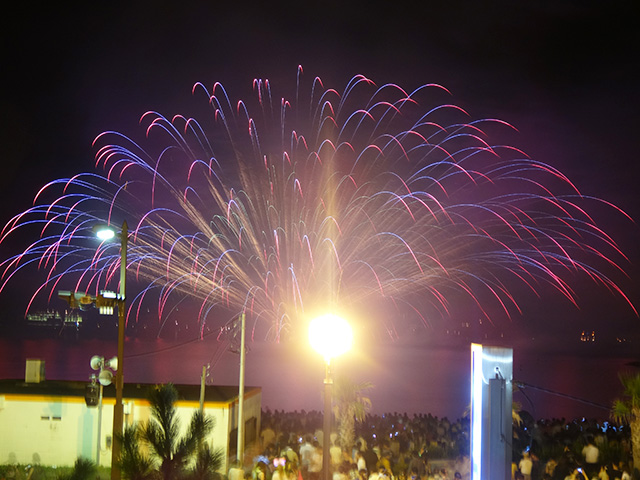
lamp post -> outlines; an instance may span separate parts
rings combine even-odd
[[[244,468],[244,438],[245,434],[244,429],[244,401],[245,367],[245,314],[244,311],[241,315],[241,335],[240,358],[239,384],[238,405],[237,451],[236,457],[239,464],[240,468]]]
[[[348,351],[352,344],[353,334],[350,325],[342,318],[332,314],[328,314],[312,320],[309,326],[309,340],[312,348],[322,355],[325,360],[324,400],[323,425],[323,480],[330,480],[330,442],[332,413],[331,409],[333,380],[331,375],[330,364],[331,359]]]
[[[123,429],[124,410],[123,403],[123,361],[124,351],[125,329],[126,285],[127,248],[128,234],[128,226],[126,220],[124,220],[119,235],[121,248],[120,273],[120,285],[118,299],[118,337],[117,356],[118,368],[116,372],[116,399],[114,407],[111,476],[111,480],[120,480],[121,474],[118,464],[120,455],[121,448],[120,435],[122,435]],[[111,227],[101,226],[96,229],[96,234],[101,240],[106,241],[118,235]]]

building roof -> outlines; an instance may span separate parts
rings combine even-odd
[[[89,382],[47,380],[36,383],[28,383],[21,379],[2,379],[0,383],[0,395],[37,395],[81,397],[85,397],[85,389]],[[205,389],[205,402],[220,402],[229,403],[238,399],[238,386],[225,386],[207,385]],[[130,399],[147,399],[147,391],[157,384],[124,384],[123,398]],[[200,385],[194,385],[174,384],[179,394],[179,401],[199,401],[200,395]],[[103,398],[115,398],[115,387],[111,385],[103,388]],[[250,396],[261,392],[261,387],[245,387],[245,396]]]

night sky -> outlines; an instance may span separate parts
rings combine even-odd
[[[638,11],[633,2],[517,2],[493,0],[486,2],[328,2],[231,6],[231,2],[99,2],[75,8],[54,3],[38,9],[29,4],[17,6],[3,17],[1,29],[3,75],[0,195],[0,224],[27,207],[38,189],[50,180],[93,169],[92,139],[107,129],[138,135],[139,115],[150,109],[170,115],[184,112],[184,104],[191,104],[191,86],[198,81],[208,86],[219,80],[236,97],[250,96],[252,79],[269,78],[273,83],[294,86],[297,66],[302,65],[307,76],[320,76],[326,83],[340,90],[353,75],[361,73],[380,84],[394,81],[410,90],[424,83],[439,83],[453,92],[452,102],[466,109],[473,118],[494,117],[510,122],[520,132],[508,141],[538,159],[561,169],[584,193],[608,200],[626,211],[636,222],[640,217],[640,197],[637,193],[640,148],[638,87],[640,83]],[[582,329],[640,338],[640,321],[621,299],[589,285],[577,285],[580,310],[555,297],[525,307],[523,316],[501,327],[516,340],[562,335],[572,338]],[[601,223],[628,256],[627,278],[619,281],[636,308],[640,308],[640,230],[637,224],[605,215]],[[25,304],[17,301],[21,287],[12,285],[0,299],[6,317],[23,314]],[[11,244],[0,248],[3,259]]]

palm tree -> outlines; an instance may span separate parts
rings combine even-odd
[[[632,374],[621,374],[620,379],[624,389],[622,398],[615,400],[611,412],[613,419],[619,422],[628,422],[631,430],[632,452],[634,468],[640,467],[640,374],[630,375]]]
[[[186,477],[187,480],[216,480],[222,478],[221,475],[216,471],[222,466],[223,456],[223,452],[219,449],[212,451],[205,446],[198,453],[195,465],[193,467]]]
[[[178,398],[178,392],[172,384],[167,384],[152,389],[149,395],[152,414],[152,419],[141,428],[141,438],[150,447],[152,454],[160,460],[160,471],[164,480],[173,480],[179,477],[186,467],[188,462],[196,455],[205,437],[213,428],[213,418],[204,416],[201,411],[196,411],[193,416],[188,430],[183,438],[179,438],[179,425],[175,403]]]
[[[349,448],[353,445],[355,436],[355,422],[360,422],[364,421],[366,414],[371,408],[372,404],[370,399],[364,394],[375,386],[370,382],[355,383],[346,377],[342,376],[335,381],[333,398],[334,404],[334,413],[338,422],[338,436],[344,449]]]
[[[140,430],[139,425],[135,424],[126,427],[124,433],[120,439],[121,447],[120,465],[122,476],[129,480],[150,480],[157,476],[157,472],[154,468],[154,463],[152,459],[141,451],[138,444],[141,442]]]
[[[174,480],[183,476],[206,480],[212,478],[214,473],[222,464],[222,452],[218,450],[211,452],[206,448],[204,440],[214,427],[214,419],[197,410],[193,415],[189,427],[184,435],[180,438],[180,428],[175,405],[179,393],[171,383],[153,388],[148,395],[151,409],[151,419],[144,424],[128,427],[122,437],[122,454],[120,462],[123,474],[128,480],[148,480],[159,475],[165,480]],[[143,455],[139,448],[141,443],[150,450],[150,456]],[[196,460],[191,471],[187,472],[187,466],[194,459]],[[154,468],[159,463],[158,471]]]
[[[95,463],[90,460],[83,458],[78,458],[75,463],[72,471],[67,474],[60,475],[58,478],[61,480],[88,480],[94,477],[97,468]]]

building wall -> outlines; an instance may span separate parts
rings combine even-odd
[[[245,423],[245,427],[244,431],[245,437],[245,455],[252,443],[258,440],[258,436],[261,420],[261,392],[257,391],[247,392],[244,399],[243,412]],[[239,405],[237,400],[230,405],[228,423],[228,427],[229,433],[227,443],[228,447],[226,456],[229,461],[235,461],[237,457],[237,443],[238,427]]]
[[[82,457],[97,462],[97,444],[99,407],[86,407],[83,397],[50,397],[34,395],[8,395],[0,395],[0,463],[40,463],[44,465],[73,465],[77,458]],[[205,406],[205,413],[215,418],[215,428],[207,440],[212,449],[223,449],[225,459],[229,456],[229,442],[230,426],[237,427],[237,418],[231,418],[230,404],[222,402],[207,402]],[[100,465],[110,466],[114,399],[104,399],[102,412]],[[125,425],[148,421],[151,415],[148,401],[139,399],[132,400],[124,398]],[[181,434],[185,432],[195,411],[199,409],[199,402],[178,401],[176,405]],[[260,422],[261,394],[257,393],[245,397],[245,416],[247,420],[254,417]],[[226,462],[222,468],[225,473],[229,467]]]
[[[95,413],[87,408],[82,398],[64,398],[56,397],[5,395],[4,400],[0,402],[0,463],[19,463],[28,464],[36,462],[49,465],[72,465],[79,456],[95,459],[95,443],[97,435]]]

